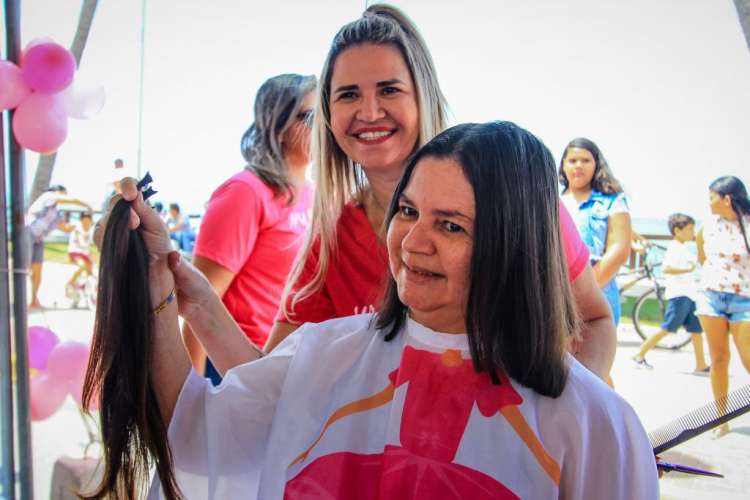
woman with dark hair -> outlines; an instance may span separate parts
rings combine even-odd
[[[310,129],[314,105],[316,77],[293,74],[283,74],[268,79],[257,92],[254,107],[254,121],[241,138],[241,153],[246,162],[245,168],[218,187],[208,203],[194,249],[194,265],[204,273],[248,338],[260,348],[264,345],[278,307],[283,287],[308,225],[313,189],[305,177],[309,162]],[[212,364],[207,363],[204,350],[186,325],[183,333],[195,367],[201,374],[206,363],[206,374],[216,382],[221,379]]]
[[[585,138],[577,138],[570,142],[566,147],[560,162],[558,173],[563,189],[561,198],[576,222],[583,241],[588,247],[591,254],[591,262],[597,282],[602,289],[612,310],[615,325],[619,324],[620,312],[620,303],[619,290],[615,281],[616,273],[629,257],[631,245],[631,221],[626,197],[620,184],[612,173],[603,155],[595,143]]]
[[[148,294],[158,304],[147,318],[118,315],[98,318],[91,374],[121,368],[105,361],[132,348],[122,342],[141,319],[153,327],[147,340],[149,379],[164,422],[169,422],[170,455],[163,452],[159,477],[168,494],[155,483],[150,498],[176,498],[177,487],[194,498],[461,498],[483,499],[562,498],[656,499],[658,490],[654,455],[633,409],[565,351],[568,338],[579,334],[559,225],[557,186],[553,157],[536,137],[509,122],[454,126],[429,142],[408,162],[385,217],[390,278],[382,312],[304,325],[269,355],[230,370],[218,389],[190,371],[187,357],[181,349],[176,306],[162,299],[177,288],[179,311],[209,350],[231,342],[241,352],[238,330],[203,277],[174,252],[164,259],[166,232],[162,222],[145,205],[132,182],[123,182],[123,196],[132,201],[132,213],[117,212],[104,237],[105,260],[121,253],[113,243],[128,240],[121,226],[137,227],[150,251],[160,257],[150,260]],[[105,439],[106,454],[129,464],[145,462],[143,448],[112,449]],[[164,431],[149,433],[137,426],[128,428],[145,445],[164,439]],[[103,295],[105,312],[123,306],[117,292]],[[104,289],[122,278],[103,269]],[[120,386],[103,384],[102,399],[108,401]],[[87,377],[87,395],[101,378]],[[112,415],[107,404],[102,403],[102,415]],[[173,463],[174,474],[161,474]]]
[[[728,370],[730,358],[729,337],[730,332],[745,370],[750,371],[750,244],[748,240],[750,229],[750,201],[747,190],[741,180],[733,176],[725,176],[717,179],[709,185],[709,199],[711,215],[700,230],[696,239],[699,261],[703,267],[701,274],[701,287],[703,291],[696,302],[697,313],[708,342],[711,365],[710,373],[713,395],[717,401],[728,394]],[[716,429],[715,434],[718,438],[729,432],[728,423]]]

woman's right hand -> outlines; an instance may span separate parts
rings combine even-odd
[[[155,210],[146,204],[134,178],[124,178],[120,184],[122,194],[115,195],[110,200],[108,209],[97,224],[94,234],[96,245],[100,248],[111,209],[121,198],[131,202],[129,229],[134,230],[139,228],[149,253],[151,261],[149,272],[152,291],[152,301],[155,305],[164,299],[174,285],[178,298],[179,313],[187,319],[200,310],[200,304],[216,295],[205,277],[188,262],[184,262],[179,253],[173,250],[166,224]]]
[[[137,186],[137,180],[132,178],[125,178],[120,182],[121,194],[116,194],[111,197],[108,204],[108,208],[96,225],[94,233],[94,240],[98,248],[101,249],[104,233],[112,208],[121,198],[131,202],[129,227],[132,231],[140,227],[142,235],[150,255],[152,265],[158,262],[166,264],[168,254],[173,250],[166,224],[151,206],[146,204],[140,191]]]

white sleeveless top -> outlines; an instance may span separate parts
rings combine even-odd
[[[750,297],[750,257],[738,222],[725,219],[713,214],[706,222],[703,228],[704,250],[706,258],[703,266],[701,283],[703,289],[719,292],[731,293]],[[743,220],[746,231],[750,239],[750,217],[745,216]]]

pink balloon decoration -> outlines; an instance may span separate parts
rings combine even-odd
[[[30,400],[31,419],[34,421],[44,420],[52,415],[61,407],[68,392],[67,387],[65,384],[46,373],[40,373],[30,379]]]
[[[105,101],[105,92],[103,87],[84,89],[79,88],[75,85],[71,85],[65,90],[61,94],[62,99],[65,110],[69,117],[79,119],[87,119],[92,117],[98,113],[103,108]]]
[[[22,54],[21,60],[23,60],[23,56],[33,47],[45,43],[55,43],[52,38],[45,36],[41,36],[43,37],[38,37],[33,39],[29,42],[27,44],[24,48]]]
[[[47,373],[52,377],[65,383],[66,389],[71,381],[79,382],[83,380],[88,363],[89,351],[89,346],[79,342],[67,341],[57,344],[50,354],[47,363]]]
[[[0,61],[0,111],[15,108],[26,98],[31,94],[31,90],[24,82],[21,69],[14,64],[8,61]]]
[[[68,128],[67,117],[60,95],[47,95],[34,93],[22,102],[16,109],[13,119],[13,129],[16,139],[23,147],[42,154],[48,154],[57,150],[65,140]]]
[[[59,342],[58,337],[50,329],[40,326],[32,326],[28,328],[29,367],[39,370],[46,370],[48,360],[50,353]]]
[[[56,43],[47,42],[31,46],[24,54],[21,66],[23,77],[27,85],[37,92],[45,94],[52,94],[62,91],[72,83],[76,67],[75,58],[69,50]]]
[[[83,407],[82,395],[83,385],[83,378],[79,381],[71,381],[68,385],[68,389],[71,395],[78,405],[79,407]],[[99,410],[99,394],[97,390],[91,400],[88,408],[83,408],[89,411],[95,411]]]

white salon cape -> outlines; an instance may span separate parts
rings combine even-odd
[[[570,356],[567,385],[559,398],[541,396],[502,375],[499,386],[472,369],[466,336],[434,332],[410,319],[393,341],[384,342],[384,333],[375,329],[373,315],[361,315],[301,326],[268,356],[230,370],[218,388],[192,372],[181,391],[168,432],[179,486],[188,499],[438,499],[481,498],[649,500],[659,498],[655,460],[645,432],[630,405]],[[163,498],[157,478],[152,485],[149,499]]]

